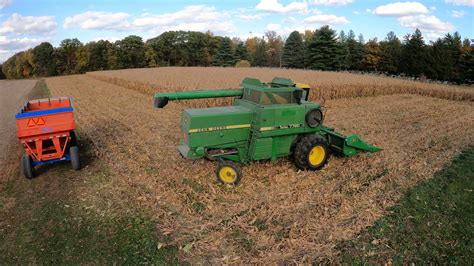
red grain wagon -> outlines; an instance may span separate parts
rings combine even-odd
[[[28,101],[16,116],[17,136],[25,148],[25,153],[22,158],[21,163],[21,168],[26,178],[33,178],[35,175],[35,167],[39,165],[53,163],[61,161],[70,161],[73,169],[78,170],[80,167],[79,153],[76,140],[75,130],[75,126],[72,103],[70,97],[59,97],[57,98],[50,98]]]

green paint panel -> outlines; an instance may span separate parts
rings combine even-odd
[[[255,160],[270,159],[272,155],[272,146],[273,142],[272,138],[265,138],[261,139],[255,139],[253,140],[250,148],[251,152],[251,159]]]
[[[206,147],[229,143],[233,143],[248,140],[251,122],[254,112],[244,107],[236,106],[231,107],[219,107],[199,109],[188,109],[183,111],[183,116],[181,126],[184,135],[186,133],[186,143],[191,149],[199,147]]]

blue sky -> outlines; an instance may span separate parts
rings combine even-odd
[[[101,1],[37,0],[0,0],[0,62],[5,60],[14,53],[34,46],[43,41],[48,41],[57,46],[63,38],[78,38],[83,42],[101,39],[117,40],[131,34],[142,36],[146,40],[168,30],[190,30],[205,31],[210,30],[216,34],[245,39],[250,36],[262,36],[267,30],[274,30],[284,37],[294,30],[312,30],[327,24],[339,31],[353,29],[357,35],[362,32],[366,40],[373,38],[383,39],[389,31],[394,31],[400,38],[417,28],[421,29],[427,41],[441,37],[448,32],[458,31],[465,38],[474,39],[474,0],[399,1],[327,0],[273,0],[217,1],[213,0],[199,1],[147,1],[143,0],[127,1],[119,1],[105,0]]]

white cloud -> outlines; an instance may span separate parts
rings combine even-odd
[[[0,9],[1,9],[7,6],[11,3],[11,0],[0,0]]]
[[[263,18],[264,14],[260,14],[248,15],[243,14],[239,15],[239,18],[245,21],[252,21],[261,20]]]
[[[308,17],[303,20],[304,23],[311,24],[334,25],[345,24],[351,23],[350,22],[350,21],[344,17],[339,17],[335,15],[326,15],[322,14],[320,15],[316,15]]]
[[[46,41],[34,38],[29,38],[25,37],[21,38],[13,38],[5,36],[0,36],[0,63],[5,61],[14,54],[23,50],[26,50],[35,46],[39,44],[43,41]]]
[[[156,15],[146,14],[140,18],[135,19],[132,23],[134,27],[138,28],[143,29],[149,28],[157,26],[167,26],[180,23],[181,22],[189,23],[192,22],[204,22],[215,21],[224,16],[224,13],[217,10],[213,7],[202,5],[195,6],[187,6],[182,10],[176,12]]]
[[[24,33],[40,35],[41,34],[50,34],[55,30],[57,25],[52,16],[23,16],[14,12],[7,20],[0,25],[0,34],[10,33],[19,34],[26,34]]]
[[[182,23],[163,27],[159,32],[168,31],[175,31],[179,30],[190,31],[197,31],[204,32],[210,30],[217,34],[227,34],[236,32],[237,29],[233,23],[228,21],[218,22],[212,21],[214,22],[202,22]]]
[[[291,2],[287,5],[285,6],[282,4],[277,0],[262,0],[257,4],[256,9],[259,10],[268,12],[279,13],[302,13],[304,14],[308,12],[308,5],[306,1],[300,2]]]
[[[316,5],[334,6],[340,6],[347,5],[353,2],[353,0],[311,0],[310,3]]]
[[[415,16],[410,16],[402,17],[398,19],[401,26],[413,29],[419,28],[421,31],[434,32],[448,32],[454,29],[453,25],[447,22],[444,22],[434,16],[420,15]]]
[[[268,29],[266,30],[273,31],[278,31],[281,27],[281,25],[279,24],[269,23],[271,24],[268,24],[266,28]]]
[[[435,41],[440,38],[443,38],[444,36],[444,34],[443,33],[435,32],[424,32],[423,35],[424,39],[430,41]]]
[[[225,19],[229,15],[225,12],[219,11],[214,7],[202,5],[196,6],[187,6],[182,10],[172,13],[161,14],[157,15],[149,14],[142,15],[142,17],[132,20],[132,28],[139,30],[151,30],[155,31],[157,30],[161,32],[169,30],[186,30],[205,31],[210,30],[216,33],[232,33],[236,31],[235,25],[230,21],[226,21]]]
[[[32,47],[35,46],[41,42],[41,40],[33,38],[29,38],[25,37],[21,38],[10,38],[6,36],[0,36],[0,50],[24,50]]]
[[[116,13],[108,12],[87,11],[76,15],[65,18],[63,26],[67,29],[75,27],[79,27],[83,29],[100,29],[111,30],[109,29],[125,30],[128,26],[127,20],[130,16],[129,14],[121,12]]]
[[[455,5],[473,6],[474,6],[474,0],[445,0],[446,3],[451,3]]]
[[[77,26],[86,29],[114,30],[117,31],[143,31],[151,34],[155,34],[171,30],[180,30],[203,31],[211,30],[216,33],[232,33],[236,31],[235,25],[230,21],[226,20],[229,14],[218,10],[214,7],[203,5],[185,6],[182,10],[176,12],[160,14],[144,13],[137,17],[133,17],[126,13],[118,12],[119,13],[89,11],[66,18],[64,22],[64,27],[69,28]]]
[[[373,11],[374,14],[382,16],[392,16],[399,17],[411,15],[426,14],[430,12],[427,7],[422,4],[418,2],[398,2],[376,7]]]
[[[453,11],[455,10],[451,11],[451,16],[455,18],[460,18],[464,17],[467,13],[464,11]]]

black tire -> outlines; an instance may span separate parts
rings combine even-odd
[[[295,164],[299,169],[304,170],[318,170],[324,167],[327,163],[330,156],[330,151],[328,143],[326,139],[321,136],[317,135],[307,135],[299,140],[294,150],[293,156]],[[312,152],[318,152],[315,159]]]
[[[232,185],[236,185],[240,182],[242,175],[241,168],[239,164],[239,163],[228,161],[221,161],[223,162],[219,162],[215,172],[218,181],[224,184]]]
[[[79,150],[77,146],[71,146],[69,149],[69,154],[71,162],[72,168],[75,170],[80,170],[81,166],[81,165],[79,157]]]
[[[77,143],[77,138],[75,132],[76,131],[71,131],[70,134],[71,139],[70,142],[70,147],[74,146],[78,146]]]
[[[33,161],[30,155],[25,154],[22,156],[21,163],[21,168],[24,175],[27,179],[31,179],[34,178],[35,174],[33,165]]]

